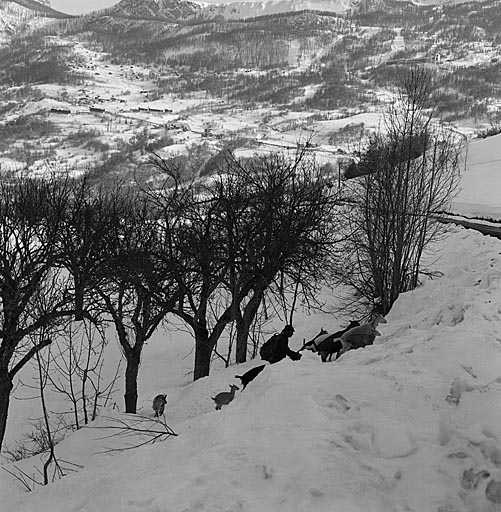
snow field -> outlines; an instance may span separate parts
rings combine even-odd
[[[461,189],[453,204],[454,212],[466,216],[489,217],[496,220],[501,220],[501,196],[499,185],[501,174],[501,134],[484,139],[471,141],[464,153],[463,164],[466,159],[466,165],[461,180]]]
[[[83,464],[85,468],[46,488],[28,494],[12,493],[12,482],[1,474],[0,484],[12,497],[8,512],[49,510],[65,512],[107,510],[113,512],[271,511],[426,512],[496,512],[500,504],[493,502],[496,482],[501,481],[501,407],[497,407],[501,391],[501,291],[500,284],[501,252],[499,241],[461,228],[453,228],[434,257],[443,275],[400,297],[388,317],[374,346],[344,354],[337,362],[323,364],[315,354],[305,352],[300,362],[285,361],[268,367],[225,407],[215,412],[211,396],[241,382],[234,377],[262,363],[258,360],[216,371],[211,376],[190,384],[181,367],[190,363],[169,357],[172,350],[179,355],[181,340],[161,344],[159,339],[147,346],[142,370],[149,372],[142,389],[142,415],[152,418],[151,399],[155,389],[169,394],[165,419],[178,435],[158,444],[123,452],[97,453],[124,442],[114,438],[103,439],[106,430],[87,428],[69,436],[58,447],[59,457]],[[297,318],[291,346],[299,349],[299,340],[315,334],[321,325],[331,330],[348,321],[330,324],[313,316]],[[109,428],[114,419],[130,420],[127,415],[105,410],[96,425]],[[491,502],[485,495],[490,488]]]
[[[211,376],[191,384],[192,340],[186,332],[158,332],[145,349],[139,381],[139,410],[145,426],[152,425],[151,399],[160,392],[169,394],[165,419],[179,436],[151,446],[123,452],[106,451],[140,443],[141,439],[109,437],[117,423],[134,419],[109,408],[93,425],[70,435],[57,446],[58,457],[85,466],[53,485],[25,494],[20,483],[4,472],[0,472],[1,512],[22,512],[46,510],[62,511],[159,512],[229,511],[456,512],[499,512],[501,499],[496,495],[501,476],[501,293],[501,242],[460,228],[451,228],[451,232],[428,258],[443,275],[400,297],[372,347],[346,354],[337,362],[322,364],[316,354],[304,353],[300,362],[285,361],[267,368],[228,406],[217,412],[210,397],[240,382],[233,377],[262,363],[258,360],[230,368],[215,367]],[[453,206],[456,213],[494,214],[501,209],[499,198],[499,136],[470,144],[467,169],[462,180],[463,189]],[[291,347],[298,350],[301,338],[311,339],[322,326],[332,331],[345,326],[350,319],[318,314],[307,316],[298,313]],[[32,402],[19,401],[28,391],[18,388],[9,414],[8,439],[10,443],[30,428],[27,420],[39,414]],[[261,128],[257,110],[213,118],[217,130],[239,130]],[[379,122],[379,114],[368,113],[340,120],[315,122],[312,128],[319,143],[324,143],[328,132],[359,120],[374,128]],[[297,131],[284,129],[277,144],[297,143]],[[34,475],[38,459],[27,459],[15,465]],[[192,121],[203,127],[212,118],[194,113]],[[61,397],[49,396],[54,410],[65,409]],[[118,359],[117,347],[110,342],[111,360]],[[121,407],[123,390],[119,389],[113,398]],[[120,68],[109,66],[105,72],[118,76]],[[140,99],[139,84],[134,84],[133,97]],[[115,91],[127,87],[125,80]]]

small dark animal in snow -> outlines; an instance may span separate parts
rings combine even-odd
[[[155,417],[158,417],[163,415],[165,406],[167,403],[167,395],[165,394],[159,394],[154,398],[153,403],[153,408],[155,412]]]
[[[265,367],[267,365],[261,365],[251,369],[242,375],[236,375],[235,377],[240,379],[243,386],[242,392],[245,388],[246,388],[247,384],[253,380]]]
[[[238,387],[234,385],[230,385],[230,392],[223,392],[219,393],[214,397],[211,398],[213,399],[216,404],[215,410],[220,410],[222,405],[228,405],[233,399],[235,395],[235,391],[240,389]]]

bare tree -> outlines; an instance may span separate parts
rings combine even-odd
[[[69,322],[64,331],[53,343],[51,367],[48,377],[53,388],[59,393],[64,394],[70,403],[73,417],[73,426],[77,429],[95,419],[100,406],[106,406],[106,397],[114,387],[118,374],[110,382],[103,384],[102,373],[104,361],[104,351],[106,344],[104,332],[89,321],[85,320],[81,322]]]
[[[405,75],[399,100],[385,114],[383,128],[371,138],[368,148],[362,155],[357,174],[362,177],[350,181],[350,188],[353,204],[347,217],[351,230],[351,234],[343,281],[353,286],[365,301],[369,308],[378,308],[383,315],[388,312],[400,293],[414,288],[418,285],[420,272],[424,271],[421,264],[423,250],[431,241],[436,240],[442,230],[439,220],[441,212],[446,211],[456,191],[460,174],[459,159],[461,147],[457,134],[442,127],[435,119],[432,99],[433,85],[432,74],[420,68],[412,69]]]
[[[266,291],[281,272],[292,281],[301,274],[306,289],[318,284],[322,259],[331,256],[334,226],[331,222],[334,203],[313,162],[306,157],[306,151],[301,151],[292,158],[277,154],[244,164],[230,157],[219,174],[211,177],[208,183],[178,185],[180,201],[169,204],[177,210],[176,216],[183,220],[171,228],[171,256],[182,298],[171,311],[191,326],[195,339],[194,380],[209,375],[211,358],[219,339],[230,323],[237,321],[237,361],[244,361],[247,356],[247,341],[249,330],[255,318]],[[173,216],[167,207],[163,209],[166,227]],[[168,173],[166,162],[156,162]]]
[[[117,222],[111,236],[107,238],[107,255],[101,270],[102,279],[95,280],[92,285],[104,306],[105,311],[114,326],[126,362],[125,377],[125,412],[135,413],[138,399],[137,380],[143,348],[146,342],[154,333],[178,299],[178,288],[175,281],[168,256],[164,253],[163,232],[157,219],[156,209],[146,194],[137,190],[124,190],[110,196],[110,207],[114,212]]]
[[[283,299],[287,291],[292,292],[293,300],[288,306],[288,320],[291,324],[298,294],[307,300],[314,299],[319,288],[327,280],[339,241],[336,206],[339,198],[328,187],[317,164],[305,147],[291,156],[280,154],[272,154],[246,162],[231,161],[231,172],[237,189],[246,191],[249,202],[240,218],[240,230],[247,235],[240,238],[240,252],[231,271],[251,284],[249,289],[243,289],[242,298],[238,301],[236,363],[245,362],[247,355],[247,344],[250,328],[267,293],[268,301],[274,301],[279,295]],[[228,289],[233,296],[236,287],[231,285]]]
[[[51,353],[52,343],[43,350],[36,350],[34,354],[34,366],[36,370],[36,386],[31,386],[39,392],[42,416],[34,426],[35,430],[25,435],[22,440],[14,450],[6,451],[14,460],[18,460],[40,454],[41,468],[35,467],[41,478],[40,480],[14,466],[14,470],[6,470],[17,479],[29,490],[36,485],[46,485],[65,476],[69,471],[73,471],[80,466],[61,459],[56,455],[56,446],[64,437],[66,432],[71,429],[60,414],[56,423],[52,419],[46,395],[46,389],[50,378],[52,357]],[[42,328],[28,336],[33,347],[40,346],[40,340],[55,337],[59,334],[59,329],[54,330],[51,325],[49,328]],[[42,302],[44,297],[39,297]]]
[[[49,362],[42,359],[40,349],[35,354],[38,372],[38,380],[44,424],[45,428],[45,433],[49,446],[47,457],[43,464],[43,485],[48,485],[49,481],[49,470],[53,465],[53,471],[52,482],[57,478],[62,478],[65,474],[55,453],[55,443],[53,438],[45,392],[48,380],[49,368]],[[30,335],[33,340],[33,345],[36,346],[39,342],[34,335]],[[43,330],[39,333],[41,338],[47,337],[47,333]],[[46,359],[50,360],[50,356]]]
[[[227,278],[230,265],[228,249],[221,223],[220,201],[211,194],[211,189],[205,189],[199,194],[193,189],[190,201],[185,202],[182,206],[183,223],[177,226],[172,236],[173,248],[171,252],[174,256],[176,278],[182,297],[171,311],[188,324],[193,332],[195,340],[194,380],[208,375],[212,353],[217,342],[226,327],[234,318],[235,309],[233,304],[227,302],[227,298],[222,292],[223,281]]]
[[[57,248],[57,233],[61,225],[66,198],[66,186],[64,181],[49,180],[45,181],[21,178],[0,182],[0,380],[0,447],[4,439],[11,392],[15,376],[37,353],[53,340],[49,337],[42,337],[34,344],[29,343],[29,336],[53,325],[74,312],[68,303],[68,280],[63,272],[54,267]]]
[[[120,209],[120,203],[113,199],[120,193],[120,185],[110,190],[100,187],[91,186],[90,181],[84,177],[83,179],[73,180],[68,184],[68,198],[64,210],[64,218],[58,231],[58,264],[67,270],[73,281],[73,292],[75,311],[75,320],[83,320],[84,314],[94,308],[94,321],[99,315],[99,311],[95,311],[96,305],[93,300],[92,286],[96,284],[96,280],[107,278],[101,272],[107,257],[110,240],[114,235],[123,213]]]

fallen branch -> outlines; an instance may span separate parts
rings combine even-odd
[[[120,452],[137,448],[149,444],[153,444],[158,441],[162,441],[169,437],[178,435],[166,424],[165,419],[162,421],[151,420],[151,418],[142,416],[138,416],[137,418],[131,419],[128,422],[124,420],[115,418],[105,418],[116,424],[105,426],[93,426],[89,428],[104,430],[111,430],[111,433],[100,438],[101,439],[121,438],[136,437],[134,438],[146,437],[146,439],[137,439],[137,442],[127,447],[113,448],[97,453],[108,453],[118,451]],[[146,421],[150,422],[150,426],[139,426]]]

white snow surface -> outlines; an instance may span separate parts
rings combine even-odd
[[[165,419],[178,435],[156,444],[121,452],[101,453],[109,447],[118,447],[116,438],[103,438],[113,432],[94,428],[111,426],[113,418],[129,421],[131,416],[105,410],[93,426],[73,433],[57,446],[58,457],[86,466],[51,485],[23,494],[20,484],[4,472],[0,473],[1,510],[7,512],[95,512],[281,511],[404,512],[499,512],[499,505],[486,499],[487,484],[501,480],[501,241],[455,226],[430,256],[442,275],[399,297],[373,346],[343,355],[337,362],[321,363],[316,355],[305,351],[300,362],[285,361],[269,366],[227,406],[216,412],[211,397],[239,382],[234,377],[262,363],[258,360],[224,369],[191,384],[184,375],[189,362],[178,358],[180,343],[159,338],[145,349],[140,386],[142,413],[152,421],[151,399],[157,391],[169,393]],[[297,350],[303,338],[311,339],[322,326],[331,330],[347,324],[349,319],[335,320],[324,314],[297,317],[291,346]],[[26,460],[23,469],[31,473],[34,460]],[[22,409],[22,402],[12,405]]]
[[[471,141],[464,153],[466,164],[462,177],[461,184],[462,189],[454,202],[454,212],[471,217],[489,217],[496,220],[501,220],[501,190],[499,185],[501,181],[501,134],[486,138]]]
[[[305,10],[316,10],[326,12],[342,13],[352,10],[354,3],[352,0],[269,0],[247,1],[224,0],[222,1],[203,0],[194,2],[206,7],[206,12],[209,11],[217,15],[221,15],[227,19],[242,19],[259,16]]]

